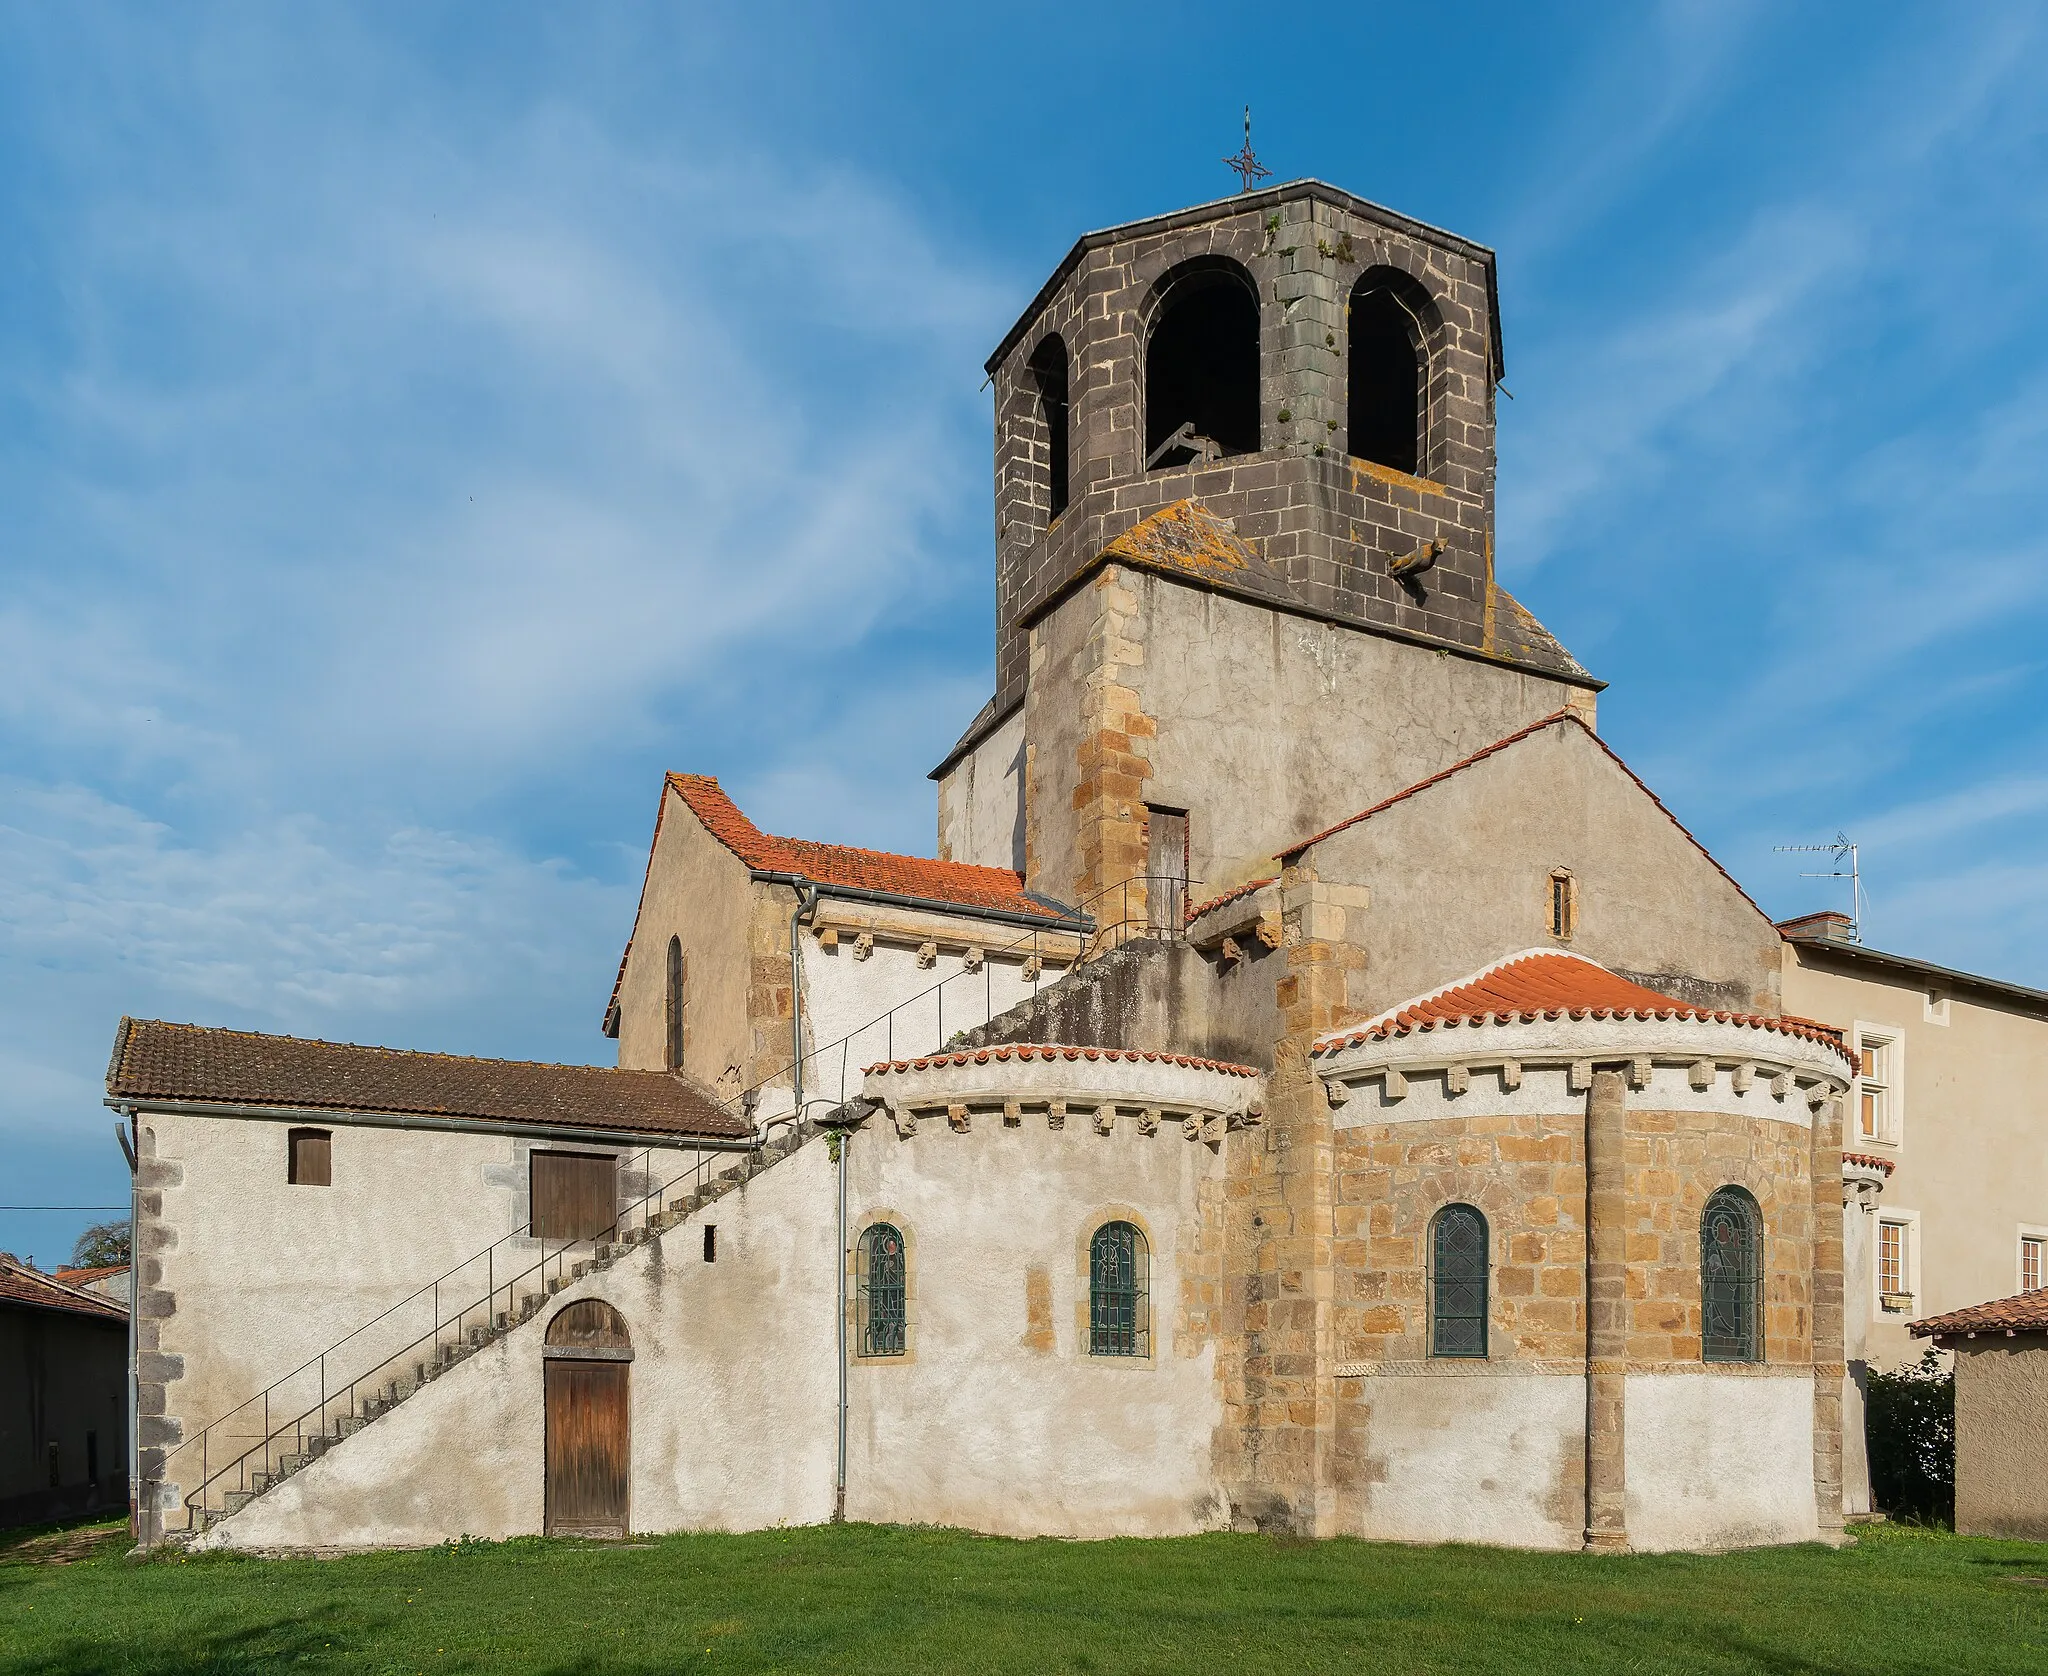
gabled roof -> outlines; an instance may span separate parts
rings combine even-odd
[[[54,1278],[66,1284],[81,1287],[90,1286],[93,1282],[128,1273],[129,1264],[125,1263],[80,1268],[67,1267],[54,1271]]]
[[[643,882],[642,902],[672,792],[691,809],[705,829],[756,875],[783,877],[819,886],[825,891],[872,892],[908,898],[938,910],[984,915],[1052,928],[1080,929],[1092,923],[1076,910],[1025,889],[1022,875],[1014,870],[931,859],[768,835],[740,811],[714,776],[667,773]],[[602,1025],[604,1035],[616,1035],[623,982],[639,923],[636,912],[635,929],[622,953]]]
[[[5,1254],[0,1254],[0,1304],[13,1304],[68,1313],[116,1323],[126,1323],[127,1310],[110,1300],[44,1274]]]
[[[1363,823],[1535,735],[1556,727],[1575,726],[1608,758],[1759,915],[1769,921],[1756,902],[1627,764],[1576,711],[1562,708],[1474,752],[1442,770],[1317,833],[1278,850],[1281,858],[1293,857],[1335,835]]]
[[[1448,1025],[1529,1022],[1542,1019],[1684,1019],[1745,1025],[1812,1041],[1846,1055],[1839,1032],[1801,1019],[1765,1017],[1699,1008],[1626,979],[1581,956],[1560,951],[1539,951],[1513,956],[1449,987],[1411,1000],[1363,1025],[1320,1038],[1312,1052],[1321,1055]]]
[[[727,1110],[711,1091],[683,1073],[482,1059],[123,1018],[106,1080],[110,1101],[425,1116],[714,1139],[742,1139],[752,1132],[746,1119]]]
[[[1022,875],[1013,870],[918,857],[765,834],[739,810],[714,777],[671,773],[665,782],[692,810],[707,829],[754,872],[787,875],[818,885],[902,895],[945,908],[989,911],[1054,924],[1072,924],[1075,911],[1025,890]]]
[[[2021,1294],[1909,1323],[1909,1331],[1913,1336],[1962,1335],[2027,1332],[2048,1332],[2048,1288]]]

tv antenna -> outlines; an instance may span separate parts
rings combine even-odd
[[[1248,105],[1244,108],[1244,140],[1242,150],[1237,154],[1223,160],[1226,166],[1237,172],[1242,179],[1241,192],[1251,192],[1257,181],[1270,177],[1271,171],[1259,163],[1251,148],[1251,120]]]
[[[1818,844],[1773,846],[1777,853],[1812,853],[1829,855],[1835,864],[1832,871],[1800,874],[1805,878],[1848,878],[1851,883],[1850,940],[1861,944],[1862,920],[1868,902],[1860,882],[1859,846],[1839,831],[1834,841]]]

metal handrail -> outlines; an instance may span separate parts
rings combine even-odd
[[[394,1369],[451,1330],[457,1347],[472,1330],[464,1324],[481,1308],[485,1328],[495,1330],[497,1295],[507,1294],[506,1330],[528,1318],[517,1314],[515,1288],[554,1265],[558,1277],[570,1252],[580,1246],[599,1247],[651,1224],[672,1191],[690,1180],[701,1195],[703,1172],[738,1149],[715,1151],[625,1206],[609,1227],[589,1240],[570,1240],[536,1260],[500,1281],[495,1271],[499,1250],[533,1240],[530,1221],[415,1289],[171,1449],[153,1482],[165,1482],[170,1462],[197,1446],[201,1462],[199,1483],[183,1497],[188,1531],[196,1527],[210,1491],[233,1474],[237,1490],[248,1490],[251,1476],[269,1474],[281,1439],[292,1439],[292,1454],[304,1455],[308,1448],[307,1420],[319,1416],[311,1434],[329,1442],[329,1413],[337,1403],[345,1404],[341,1419],[356,1418],[358,1391],[384,1383]],[[1029,946],[1036,956],[1042,935],[1085,936],[1068,970],[1123,945],[1139,934],[1179,936],[1192,881],[1163,875],[1137,875],[1095,893],[1077,906],[1067,924],[1053,923],[988,952],[1012,955]],[[879,1028],[885,1032],[886,1058],[893,1060],[895,1016],[933,1001],[939,1049],[945,1046],[943,993],[947,985],[974,978],[975,973],[953,973],[828,1043],[811,1049],[720,1104],[730,1113],[746,1112],[761,1092],[837,1051],[840,1058],[837,1100],[809,1099],[804,1104],[844,1105],[852,1043]],[[432,1299],[429,1329],[376,1359],[363,1371],[330,1389],[327,1364],[342,1348],[426,1297]],[[223,1429],[261,1404],[262,1437],[213,1470],[210,1460],[213,1439],[233,1437]],[[487,1288],[444,1319],[441,1314],[440,1288],[480,1262],[487,1267]],[[272,1407],[281,1392],[310,1371],[317,1373],[318,1398],[273,1427]],[[800,1139],[803,1109],[771,1116],[757,1127],[745,1156],[758,1158],[770,1127],[787,1122]],[[691,1149],[692,1138],[679,1136],[671,1145],[645,1147],[627,1162],[651,1174],[657,1152]],[[992,968],[984,956],[982,1023],[994,1017]],[[1119,902],[1119,918],[1105,922],[1088,910],[1114,896]],[[1130,913],[1133,887],[1143,887],[1143,914]],[[1165,901],[1154,902],[1154,884],[1166,885]]]

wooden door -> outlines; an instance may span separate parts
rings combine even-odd
[[[560,1358],[545,1361],[545,1479],[546,1533],[619,1538],[628,1534],[628,1361]]]

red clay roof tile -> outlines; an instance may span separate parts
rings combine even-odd
[[[1802,1021],[1700,1009],[1624,978],[1583,957],[1559,951],[1536,953],[1511,959],[1473,979],[1410,1002],[1365,1028],[1319,1041],[1313,1051],[1319,1055],[1446,1025],[1521,1022],[1564,1017],[1610,1019],[1683,1019],[1740,1024],[1815,1041],[1848,1058],[1838,1032]]]
[[[864,1074],[883,1073],[1014,1060],[1144,1062],[1159,1063],[1212,1071],[1236,1077],[1255,1078],[1261,1074],[1254,1068],[1228,1062],[1157,1052],[1076,1045],[1044,1044],[1002,1044],[879,1063],[864,1068]]]
[[[123,1323],[127,1321],[127,1311],[111,1300],[82,1290],[69,1283],[63,1283],[7,1256],[0,1254],[0,1301],[9,1302]]]
[[[124,1018],[107,1081],[109,1094],[122,1099],[450,1117],[722,1139],[743,1138],[752,1132],[746,1119],[726,1109],[711,1091],[681,1073],[494,1060],[337,1043]]]
[[[1919,1337],[2022,1332],[2048,1332],[2048,1289],[2040,1289],[1909,1323],[1909,1333]]]

